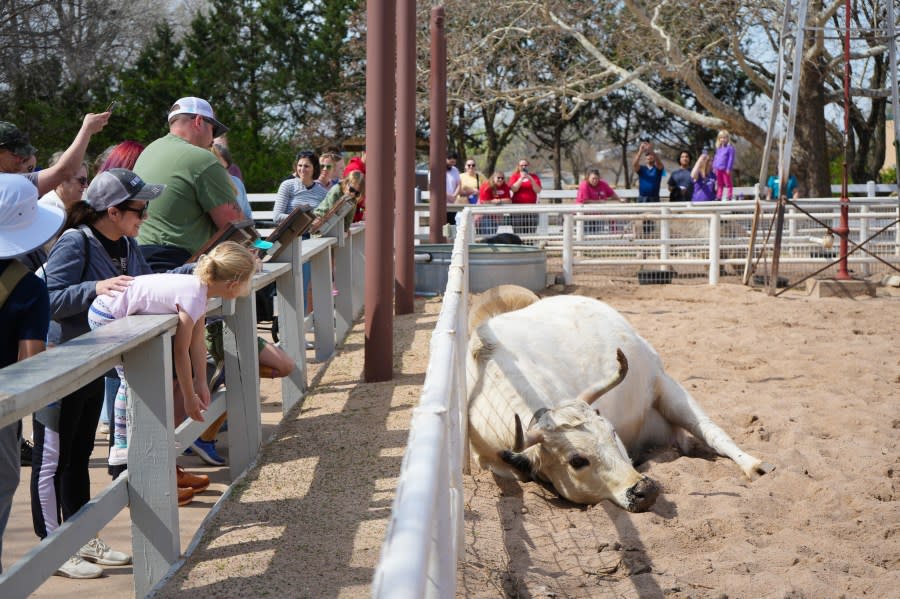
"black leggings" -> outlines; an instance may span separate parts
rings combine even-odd
[[[36,412],[33,417],[34,444],[31,479],[31,502],[34,531],[42,539],[56,530],[63,520],[67,520],[90,500],[89,460],[95,444],[96,430],[104,396],[104,378],[100,377],[60,400]]]

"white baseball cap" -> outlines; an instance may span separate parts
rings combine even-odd
[[[229,129],[216,119],[212,108],[208,101],[204,99],[195,97],[184,97],[176,101],[170,109],[167,120],[170,123],[175,116],[183,114],[196,115],[201,116],[210,121],[214,128],[213,133],[215,138],[225,134]]]
[[[12,258],[26,254],[46,243],[58,232],[65,222],[65,213],[58,207],[38,203],[38,190],[34,184],[22,175],[14,174],[0,174],[0,259]]]

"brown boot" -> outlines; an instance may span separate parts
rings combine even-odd
[[[178,506],[184,506],[192,502],[194,495],[194,490],[190,487],[178,487],[177,491],[178,493]]]
[[[210,479],[207,475],[190,473],[186,471],[180,466],[176,466],[177,482],[177,487],[190,487],[195,495],[207,489],[210,483]]]

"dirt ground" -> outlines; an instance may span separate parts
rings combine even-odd
[[[667,368],[743,449],[777,466],[775,471],[752,483],[727,458],[682,457],[666,449],[638,468],[661,484],[663,492],[650,512],[632,515],[606,502],[588,508],[562,501],[537,485],[498,481],[475,465],[466,481],[466,561],[459,567],[457,597],[474,598],[694,597],[699,598],[900,597],[900,481],[900,352],[900,294],[861,299],[816,299],[795,291],[777,299],[738,285],[677,285],[643,286],[612,280],[600,287],[563,290],[600,298],[619,310],[659,351]],[[358,323],[341,354],[315,372],[313,390],[301,409],[288,416],[252,471],[222,505],[195,551],[159,597],[368,597],[397,479],[411,411],[418,399],[428,358],[428,345],[441,299],[418,299],[416,314],[396,319],[394,349],[395,379],[386,383],[363,384],[363,333]]]

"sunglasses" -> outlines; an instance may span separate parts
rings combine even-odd
[[[74,177],[73,179],[79,183],[82,187],[86,187],[88,183],[88,179],[85,175],[85,177]]]
[[[141,219],[146,218],[148,214],[149,204],[145,204],[143,207],[139,208],[128,206],[116,206],[120,211],[124,211],[131,212],[138,214]]]
[[[466,164],[466,167],[475,167],[475,164],[473,163],[470,163]]]
[[[332,164],[321,164],[320,162],[320,168],[323,170],[330,170],[332,169],[334,165]]]

